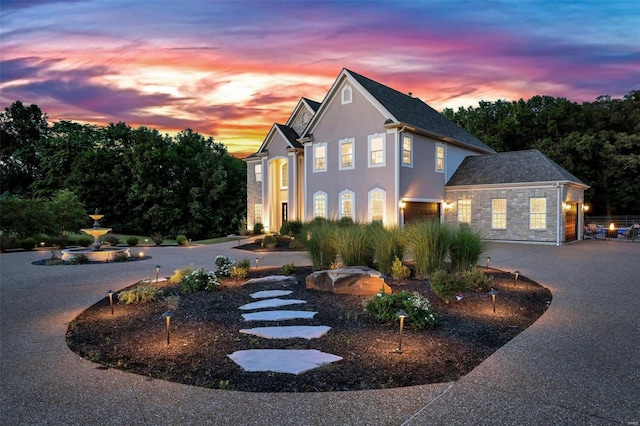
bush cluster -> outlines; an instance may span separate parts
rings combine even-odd
[[[452,300],[457,294],[462,292],[467,289],[471,289],[476,291],[485,292],[490,290],[493,284],[493,278],[476,268],[472,268],[462,272],[449,273],[444,270],[440,270],[433,274],[430,281],[431,288],[438,297],[448,301]]]
[[[126,239],[126,241],[127,245],[132,246],[132,247],[137,245],[139,243],[139,239],[138,238],[134,236],[131,236]]]
[[[247,277],[251,266],[249,258],[244,258],[243,260],[234,264],[230,269],[230,276],[235,280],[243,279]]]
[[[261,246],[264,248],[274,248],[278,245],[278,240],[275,236],[271,235],[266,235],[261,241]]]
[[[379,321],[385,323],[390,323],[398,320],[398,312],[402,310],[408,314],[405,320],[406,325],[419,329],[433,328],[437,324],[438,318],[437,314],[433,311],[428,300],[418,292],[411,292],[403,291],[396,294],[389,294],[379,293],[371,299],[367,300],[363,302],[366,311],[373,315]]]
[[[253,234],[258,235],[264,234],[264,226],[262,223],[258,222],[254,224],[253,233]]]
[[[230,276],[232,267],[235,266],[235,261],[228,257],[223,255],[217,255],[215,259],[215,263],[217,267],[217,274],[221,276]]]
[[[284,264],[281,268],[282,273],[286,275],[295,275],[297,272],[297,266],[293,263],[286,263],[288,264]]]
[[[396,256],[394,259],[391,269],[391,274],[394,279],[399,280],[404,280],[410,277],[410,271],[408,267]]]
[[[210,291],[219,289],[220,285],[215,273],[204,268],[201,268],[194,270],[189,274],[183,276],[180,285],[180,290],[187,293],[191,293],[205,290]]]
[[[188,245],[189,241],[187,237],[184,235],[177,235],[176,240],[176,241],[179,246],[184,246]]]
[[[130,304],[135,304],[151,302],[157,300],[163,294],[163,290],[153,286],[147,285],[140,285],[129,290],[121,291],[118,295],[118,299],[119,303],[127,305]]]

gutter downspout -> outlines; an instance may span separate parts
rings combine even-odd
[[[556,182],[554,185],[557,189],[557,219],[556,246],[560,246],[560,220],[561,206],[560,202],[561,194],[561,187],[560,182]]]

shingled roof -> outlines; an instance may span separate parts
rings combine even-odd
[[[480,150],[487,153],[494,153],[493,149],[441,114],[418,98],[410,96],[349,70],[345,69],[361,85],[400,122],[455,141]]]
[[[304,99],[307,103],[313,110],[315,112],[317,112],[321,105],[321,103],[310,99],[305,97],[301,98]]]
[[[466,157],[446,184],[447,187],[455,186],[470,185],[505,184],[535,182],[545,182],[568,181],[587,186],[580,180],[538,150],[532,150],[505,152],[493,154]]]
[[[275,124],[278,128],[284,135],[292,146],[295,148],[303,148],[303,145],[296,140],[300,137],[299,136],[296,131],[292,128],[288,126],[281,124]]]

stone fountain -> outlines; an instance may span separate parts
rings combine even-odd
[[[105,216],[98,213],[100,212],[96,209],[95,214],[89,215],[94,221],[93,227],[91,228],[81,229],[81,231],[95,238],[94,241],[90,248],[72,248],[62,250],[62,260],[66,261],[70,261],[79,255],[83,255],[88,258],[89,261],[94,261],[107,262],[114,259],[116,256],[120,256],[124,253],[128,257],[130,257],[129,249],[126,247],[108,247],[102,248],[101,243],[99,238],[112,230],[112,228],[104,228],[100,226],[99,221]]]

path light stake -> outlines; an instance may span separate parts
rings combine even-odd
[[[259,269],[259,258],[257,257],[256,256],[255,261],[256,269]]]
[[[144,254],[141,250],[138,254],[138,257],[142,260],[144,258]]]
[[[514,271],[515,276],[514,283],[514,287],[517,286],[517,282],[520,274],[520,271],[516,270],[517,271]]]
[[[166,329],[167,341],[167,345],[171,344],[170,343],[170,320],[172,316],[173,315],[171,311],[166,311],[166,312],[162,314],[162,318],[165,318],[166,322]]]
[[[491,258],[489,257],[487,257],[486,260],[486,266],[488,270],[489,267],[491,262]]]
[[[489,290],[489,295],[491,295],[493,308],[493,309],[494,314],[496,311],[496,295],[499,293],[493,288],[491,288],[490,292]]]
[[[159,275],[160,265],[156,265],[156,285],[158,282]]]
[[[108,293],[110,304],[111,312],[112,316],[114,314],[113,299],[113,294],[114,294],[113,290],[108,290],[107,295]]]
[[[399,340],[399,344],[398,348],[397,353],[402,354],[402,347],[403,329],[404,319],[409,315],[403,310],[399,310],[396,315],[400,318],[400,325]]]

